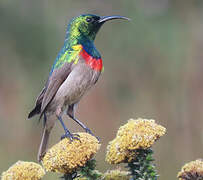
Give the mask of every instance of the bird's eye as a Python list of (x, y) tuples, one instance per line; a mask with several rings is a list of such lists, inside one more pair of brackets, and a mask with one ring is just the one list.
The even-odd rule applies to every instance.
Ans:
[(88, 23), (93, 21), (93, 18), (88, 17), (87, 19), (86, 17), (86, 20)]

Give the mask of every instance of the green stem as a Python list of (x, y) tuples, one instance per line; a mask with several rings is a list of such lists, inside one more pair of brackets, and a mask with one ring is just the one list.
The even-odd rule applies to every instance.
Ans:
[(74, 173), (70, 174), (64, 174), (61, 178), (65, 180), (71, 180), (75, 179), (76, 175), (77, 174)]
[(100, 178), (102, 175), (102, 173), (98, 172), (100, 171), (95, 170), (96, 165), (96, 161), (97, 160), (93, 159), (89, 161), (88, 161), (85, 166), (80, 169), (79, 174), (82, 176), (80, 177), (84, 177), (88, 180), (96, 180), (100, 179)]
[(152, 158), (153, 152), (151, 148), (147, 149), (139, 149), (135, 151), (135, 157), (132, 161), (128, 163), (129, 171), (131, 172), (131, 176), (130, 180), (157, 180), (158, 175), (156, 171), (155, 167), (153, 163), (154, 159)]

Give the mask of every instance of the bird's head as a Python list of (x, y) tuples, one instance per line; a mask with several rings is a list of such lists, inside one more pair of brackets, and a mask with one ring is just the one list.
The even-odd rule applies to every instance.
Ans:
[(87, 39), (91, 41), (93, 41), (95, 38), (97, 33), (101, 27), (104, 23), (110, 20), (117, 19), (122, 19), (129, 20), (128, 18), (121, 16), (100, 16), (89, 14), (83, 14), (85, 15), (81, 15), (72, 19), (68, 25), (66, 36), (66, 38), (74, 40)]

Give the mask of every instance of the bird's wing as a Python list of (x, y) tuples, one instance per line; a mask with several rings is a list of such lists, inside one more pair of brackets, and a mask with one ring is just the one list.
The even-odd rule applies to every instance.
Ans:
[(65, 53), (62, 53), (56, 61), (52, 69), (51, 75), (50, 75), (49, 79), (45, 93), (43, 97), (40, 114), (40, 118), (41, 117), (46, 109), (47, 105), (51, 102), (59, 88), (66, 79), (72, 70), (72, 64), (75, 63), (75, 64), (77, 63), (79, 58), (79, 54), (82, 49), (82, 46), (80, 45), (75, 45), (77, 46), (73, 46), (70, 51), (65, 51)]
[(42, 115), (47, 106), (51, 101), (55, 95), (61, 85), (65, 80), (67, 78), (71, 71), (71, 67), (72, 63), (65, 63), (63, 66), (55, 70), (54, 69), (51, 76), (50, 76), (48, 85), (42, 101), (41, 109), (41, 113)]
[(46, 86), (45, 86), (40, 93), (37, 98), (36, 101), (34, 109), (29, 113), (28, 118), (28, 119), (33, 117), (35, 115), (40, 113), (41, 109), (41, 105), (43, 98), (44, 95), (46, 90)]

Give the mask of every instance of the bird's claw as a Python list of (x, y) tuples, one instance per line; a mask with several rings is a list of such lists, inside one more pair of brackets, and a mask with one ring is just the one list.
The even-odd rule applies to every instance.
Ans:
[(97, 136), (95, 136), (99, 143), (101, 143), (101, 141), (99, 137)]
[(79, 139), (80, 136), (77, 134), (72, 134), (69, 132), (65, 132), (65, 134), (61, 136), (61, 140), (65, 138), (69, 138), (71, 142), (72, 141), (75, 139), (80, 141), (80, 137)]
[(94, 136), (94, 135), (90, 129), (89, 128), (85, 128), (86, 133), (88, 133)]
[(71, 135), (75, 136), (80, 137), (80, 135), (76, 133), (75, 133)]
[(95, 136), (89, 128), (85, 128), (86, 133), (88, 133), (95, 137), (96, 137), (99, 142), (100, 144), (100, 138), (97, 136)]

